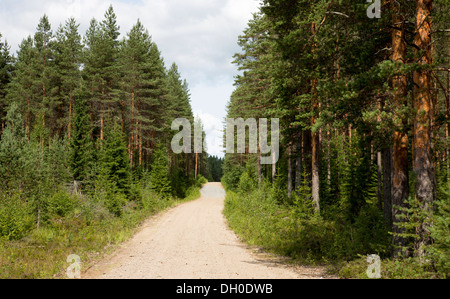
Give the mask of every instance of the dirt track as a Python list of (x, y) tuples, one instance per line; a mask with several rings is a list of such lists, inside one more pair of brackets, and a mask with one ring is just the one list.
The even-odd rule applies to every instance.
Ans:
[(288, 267), (280, 263), (280, 259), (263, 254), (258, 254), (240, 242), (234, 233), (228, 229), (226, 222), (222, 213), (224, 205), (225, 192), (219, 183), (210, 183), (203, 188), (201, 198), (195, 201), (183, 204), (170, 210), (163, 214), (149, 219), (132, 239), (120, 247), (115, 253), (101, 261), (83, 274), (83, 278), (114, 279), (285, 279), (308, 278), (321, 278), (322, 274), (320, 269)]

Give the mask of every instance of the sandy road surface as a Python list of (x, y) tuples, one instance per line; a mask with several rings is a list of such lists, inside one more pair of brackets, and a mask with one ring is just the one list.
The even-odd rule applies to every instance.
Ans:
[(239, 241), (235, 234), (228, 228), (222, 212), (224, 207), (225, 192), (219, 183), (210, 183), (203, 188), (201, 198), (195, 201), (183, 204), (170, 210), (163, 214), (149, 219), (132, 239), (120, 247), (115, 253), (96, 264), (83, 274), (83, 278), (116, 279), (263, 279), (321, 278), (321, 274), (319, 269), (287, 267), (279, 263), (276, 259), (256, 254)]

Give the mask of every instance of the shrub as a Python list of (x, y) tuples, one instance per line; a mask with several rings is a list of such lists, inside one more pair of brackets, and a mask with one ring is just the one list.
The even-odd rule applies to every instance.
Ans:
[(9, 240), (15, 240), (20, 239), (26, 236), (31, 229), (34, 223), (34, 217), (30, 215), (32, 215), (31, 207), (25, 202), (21, 200), (19, 194), (14, 194), (10, 196), (6, 195), (0, 197), (0, 239)]
[(47, 200), (46, 205), (47, 218), (52, 218), (53, 216), (64, 217), (69, 215), (75, 209), (76, 203), (73, 197), (63, 190), (60, 190), (55, 193)]
[(353, 246), (358, 254), (377, 254), (383, 257), (391, 253), (391, 238), (385, 224), (383, 213), (375, 206), (371, 205), (367, 205), (361, 209), (361, 213), (356, 217), (354, 225), (355, 229)]
[(441, 201), (437, 203), (437, 211), (434, 217), (434, 225), (431, 230), (431, 235), (434, 240), (434, 244), (430, 246), (429, 250), (435, 267), (438, 273), (444, 278), (450, 278), (450, 183), (447, 188), (442, 187), (442, 193), (445, 195)]
[(196, 185), (199, 189), (200, 188), (204, 185), (208, 183), (208, 180), (202, 175), (200, 173), (197, 177), (196, 181)]
[(243, 172), (240, 178), (239, 183), (239, 189), (241, 192), (248, 193), (252, 191), (257, 184), (251, 177), (247, 171), (245, 172)]

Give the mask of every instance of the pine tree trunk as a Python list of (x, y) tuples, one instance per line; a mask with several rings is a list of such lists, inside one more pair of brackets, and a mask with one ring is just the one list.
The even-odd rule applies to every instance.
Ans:
[(261, 162), (262, 160), (260, 147), (258, 145), (258, 182), (259, 186), (261, 186), (262, 180), (262, 166)]
[(393, 221), (392, 212), (392, 172), (393, 174), (392, 165), (392, 152), (393, 150), (391, 146), (390, 148), (386, 148), (382, 150), (382, 158), (383, 180), (383, 204), (384, 216), (386, 224), (389, 230), (392, 230)]
[(104, 119), (103, 115), (104, 111), (104, 105), (105, 89), (105, 85), (103, 81), (102, 82), (102, 90), (101, 105), (100, 118), (101, 116), (100, 125), (100, 138), (103, 142), (104, 138)]
[(297, 157), (296, 160), (296, 172), (295, 189), (297, 193), (297, 195), (300, 195), (300, 191), (302, 179), (302, 157), (303, 137), (303, 133), (301, 130), (298, 139)]
[(276, 154), (274, 151), (272, 154), (272, 182), (275, 183), (276, 177)]
[(293, 186), (293, 167), (292, 150), (292, 146), (290, 145), (288, 149), (288, 197), (290, 200), (292, 196)]
[(68, 138), (70, 141), (71, 137), (71, 131), (72, 115), (72, 98), (71, 93), (70, 91), (69, 100), (69, 112), (68, 129), (67, 127), (68, 133)]
[(383, 201), (382, 174), (382, 152), (378, 152), (377, 155), (377, 191), (378, 207), (380, 211), (383, 209)]
[(319, 171), (319, 156), (320, 148), (319, 150), (320, 142), (320, 137), (319, 133), (313, 133), (312, 144), (312, 199), (315, 207), (315, 211), (320, 214), (320, 204), (319, 191), (320, 186)]
[(134, 161), (135, 141), (135, 130), (137, 130), (137, 126), (136, 128), (134, 128), (134, 124), (135, 104), (135, 94), (134, 90), (132, 90), (131, 109), (131, 117), (130, 124), (131, 122), (130, 143), (129, 148), (130, 148), (129, 152), (131, 167), (135, 166), (134, 165)]
[[(448, 121), (450, 118), (450, 67), (448, 70), (447, 77), (448, 75), (447, 82), (447, 86), (446, 107), (446, 117), (447, 121), (446, 132), (446, 144), (447, 144), (445, 153), (446, 157), (445, 156), (447, 163), (447, 180), (450, 180), (450, 146), (448, 145), (450, 133), (450, 121)], [(450, 51), (450, 46), (449, 49)], [(449, 55), (450, 57), (450, 52)]]
[[(400, 119), (396, 126), (396, 132), (394, 132), (393, 155), (392, 199), (393, 213), (393, 233), (394, 231), (393, 243), (397, 248), (396, 253), (401, 253), (401, 248), (406, 246), (406, 239), (398, 235), (405, 232), (400, 223), (405, 221), (398, 217), (401, 213), (400, 209), (405, 207), (409, 194), (408, 142), (408, 138), (406, 130), (407, 123), (405, 119)], [(393, 19), (392, 46), (393, 50), (392, 61), (396, 63), (404, 63), (406, 55), (405, 26), (405, 22), (402, 10), (398, 5), (400, 4), (395, 3), (393, 8), (394, 14)], [(406, 75), (400, 74), (393, 77), (393, 104), (397, 112), (407, 105), (406, 98), (407, 79)]]
[(195, 156), (195, 179), (197, 179), (198, 163), (198, 153), (196, 153)]
[[(414, 170), (416, 178), (416, 198), (420, 205), (422, 211), (429, 214), (419, 226), (417, 229), (418, 238), (415, 242), (415, 247), (417, 255), (421, 257), (425, 246), (431, 242), (430, 234), (431, 222), (430, 218), (435, 195), (435, 184), (433, 164), (431, 150), (431, 108), (432, 104), (431, 85), (431, 74), (429, 70), (425, 69), (419, 69), (414, 72), (415, 98), (414, 105), (417, 112), (415, 119), (415, 133), (414, 148), (415, 152), (414, 161), (415, 161)], [(419, 65), (423, 66), (430, 65), (432, 61), (431, 45), (432, 41), (431, 36), (431, 18), (432, 0), (417, 0), (416, 23), (416, 31), (414, 41), (416, 48), (416, 57)]]
[[(320, 213), (320, 200), (319, 196), (320, 186), (319, 172), (320, 144), (320, 132), (318, 131), (312, 133), (312, 198), (316, 213)], [(318, 79), (313, 77), (311, 88), (312, 98), (312, 102), (313, 114), (319, 109), (320, 105), (317, 98), (317, 91)], [(312, 23), (312, 33), (315, 35), (317, 32), (317, 25), (314, 23)], [(314, 115), (312, 119), (312, 125), (316, 125), (317, 117)], [(313, 47), (313, 52), (315, 52), (316, 44)]]
[(305, 168), (305, 176), (304, 180), (306, 180), (307, 185), (311, 187), (312, 175), (312, 135), (311, 130), (305, 130), (307, 131), (303, 131), (303, 156)]

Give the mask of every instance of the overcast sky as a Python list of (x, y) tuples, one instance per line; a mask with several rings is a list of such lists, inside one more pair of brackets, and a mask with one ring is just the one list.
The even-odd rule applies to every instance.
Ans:
[(207, 136), (208, 153), (223, 156), (222, 137), (223, 121), (226, 115), (225, 107), (234, 88), (233, 84), (237, 69), (231, 62), (233, 54), (240, 51), (237, 40), (260, 5), (260, 0), (112, 0), (108, 1), (98, 0), (0, 0), (0, 32), (11, 46), (11, 50), (14, 54), (23, 38), (34, 34), (40, 18), (46, 13), (54, 31), (70, 17), (74, 17), (80, 25), (80, 34), (84, 35), (92, 18), (101, 21), (107, 8), (112, 4), (117, 16), (122, 39), (139, 18), (149, 32), (162, 53), (167, 67), (174, 62), (178, 64), (181, 75), (188, 81), (191, 93), (191, 101), (194, 113), (202, 118)]

